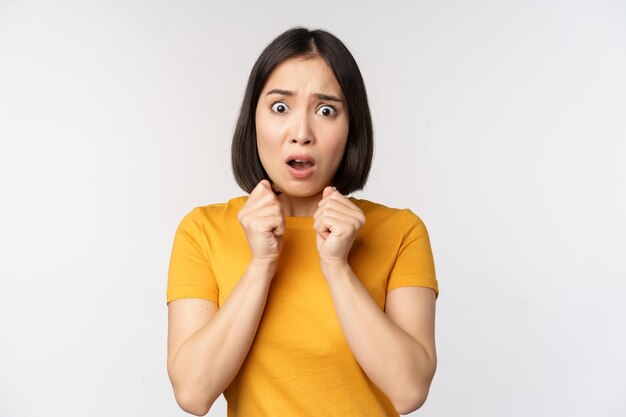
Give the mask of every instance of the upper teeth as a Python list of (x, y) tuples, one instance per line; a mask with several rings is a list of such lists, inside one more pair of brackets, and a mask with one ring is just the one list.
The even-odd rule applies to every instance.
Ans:
[(308, 162), (305, 160), (295, 160), (295, 162)]

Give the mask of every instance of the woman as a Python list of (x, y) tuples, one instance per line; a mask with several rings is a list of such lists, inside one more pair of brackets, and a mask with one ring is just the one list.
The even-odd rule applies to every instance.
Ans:
[(168, 346), (168, 371), (178, 405), (191, 414), (204, 415), (223, 392), (228, 404), (228, 416), (395, 416), (416, 410), (425, 402), (436, 367), (434, 332), (435, 305), (438, 289), (428, 234), (423, 222), (409, 210), (395, 209), (346, 195), (365, 186), (373, 154), (373, 134), (365, 87), (356, 62), (341, 41), (326, 31), (294, 28), (280, 35), (263, 51), (252, 69), (233, 140), (232, 159), (236, 182), (250, 195), (234, 198), (226, 203), (197, 207), (183, 218), (176, 233), (170, 263), (167, 293), (169, 321)]

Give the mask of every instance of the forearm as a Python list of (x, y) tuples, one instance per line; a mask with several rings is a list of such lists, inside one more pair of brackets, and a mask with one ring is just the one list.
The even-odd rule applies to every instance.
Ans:
[(374, 300), (347, 263), (342, 266), (327, 268), (324, 273), (326, 277), (340, 325), (351, 351), (366, 374), (389, 398), (399, 412), (415, 409), (425, 401), (436, 367), (435, 359), (430, 357), (421, 344), (391, 320)]
[(270, 267), (251, 263), (222, 306), (209, 322), (189, 337), (180, 347), (171, 364), (170, 376), (176, 394), (185, 397), (187, 403), (197, 404), (195, 408), (208, 410), (212, 404), (228, 386), (234, 378), (242, 365), (255, 337), (266, 302), (273, 272)]

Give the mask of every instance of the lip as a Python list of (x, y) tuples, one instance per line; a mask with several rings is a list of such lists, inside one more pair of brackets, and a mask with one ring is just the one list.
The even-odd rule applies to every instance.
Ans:
[(292, 160), (302, 160), (310, 162), (315, 165), (315, 159), (309, 155), (305, 154), (290, 154), (285, 161), (287, 163)]
[[(292, 167), (288, 164), (286, 164), (288, 172), (294, 177), (299, 179), (303, 179), (308, 177), (312, 175), (316, 168), (316, 166), (314, 165), (304, 170), (298, 170)], [(299, 159), (301, 158), (296, 158)]]
[[(285, 161), (287, 168), (288, 172), (294, 177), (299, 179), (303, 179), (308, 177), (312, 175), (316, 169), (315, 160), (312, 156), (305, 154), (290, 154)], [(290, 160), (301, 160), (311, 162), (312, 166), (304, 170), (300, 170), (296, 169), (289, 165)]]

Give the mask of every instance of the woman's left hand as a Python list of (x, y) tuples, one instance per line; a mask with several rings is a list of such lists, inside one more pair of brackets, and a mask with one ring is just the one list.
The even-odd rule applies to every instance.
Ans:
[(323, 191), (323, 197), (315, 214), (313, 227), (317, 234), (316, 238), (317, 248), (322, 266), (347, 265), (347, 258), (357, 234), (365, 222), (365, 217), (361, 209), (339, 192), (328, 186)]

